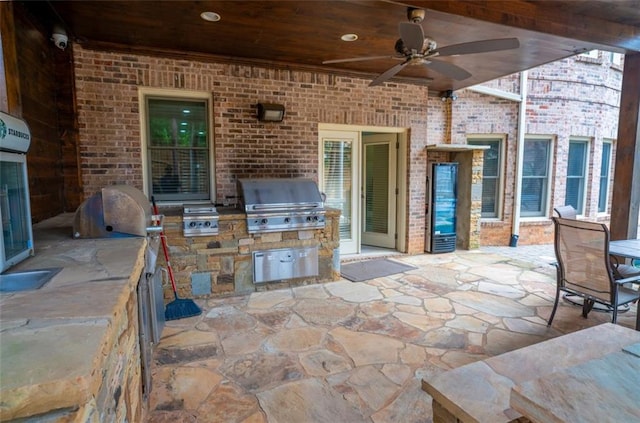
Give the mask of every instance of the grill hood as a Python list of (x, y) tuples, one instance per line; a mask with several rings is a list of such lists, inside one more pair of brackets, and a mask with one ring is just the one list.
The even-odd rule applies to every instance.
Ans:
[(323, 228), (325, 224), (325, 211), (322, 197), (315, 182), (309, 179), (274, 179), (242, 179), (238, 180), (240, 199), (247, 216), (247, 231), (251, 233), (274, 232)]
[(323, 209), (323, 200), (315, 182), (309, 179), (283, 179), (274, 178), (270, 179), (239, 179), (241, 201), (247, 213), (283, 210), (290, 211), (301, 206), (305, 209)]
[(108, 237), (145, 236), (159, 226), (152, 226), (152, 207), (144, 193), (136, 188), (126, 185), (114, 185), (106, 187), (83, 202), (77, 210), (74, 217), (73, 234), (74, 238), (103, 238)]

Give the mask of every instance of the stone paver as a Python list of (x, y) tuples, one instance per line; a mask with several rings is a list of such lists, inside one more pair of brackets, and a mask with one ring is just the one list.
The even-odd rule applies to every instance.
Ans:
[[(153, 382), (147, 423), (184, 422), (264, 423), (277, 422), (316, 423), (404, 423), (431, 422), (431, 398), (420, 387), (420, 381), (453, 369), (567, 333), (609, 321), (610, 315), (594, 312), (583, 320), (579, 308), (561, 303), (551, 328), (546, 326), (555, 291), (555, 272), (552, 266), (553, 250), (551, 246), (493, 247), (476, 251), (460, 251), (444, 254), (393, 257), (421, 269), (358, 283), (343, 281), (256, 293), (250, 295), (199, 301), (205, 311), (201, 316), (168, 322), (154, 354)], [(618, 316), (618, 324), (633, 328), (636, 310)], [(460, 389), (484, 390), (472, 384), (460, 384)]]

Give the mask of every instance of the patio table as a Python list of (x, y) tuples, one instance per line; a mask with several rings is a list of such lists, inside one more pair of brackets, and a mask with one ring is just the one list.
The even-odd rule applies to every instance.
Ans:
[(609, 246), (609, 251), (610, 255), (614, 255), (633, 259), (640, 260), (640, 239), (628, 239), (622, 240), (610, 241)]

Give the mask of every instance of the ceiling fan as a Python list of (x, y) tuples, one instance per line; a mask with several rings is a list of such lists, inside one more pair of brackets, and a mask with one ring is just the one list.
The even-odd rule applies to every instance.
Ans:
[(424, 18), (425, 13), (424, 9), (408, 8), (407, 14), (410, 22), (399, 22), (399, 32), (400, 36), (395, 45), (396, 55), (375, 56), (322, 61), (322, 64), (341, 63), (385, 59), (392, 58), (403, 62), (390, 68), (372, 81), (369, 86), (380, 85), (397, 74), (408, 65), (423, 65), (437, 72), (457, 80), (463, 80), (469, 78), (472, 74), (457, 65), (435, 59), (437, 57), (452, 56), (514, 49), (519, 47), (519, 42), (517, 38), (492, 39), (449, 45), (438, 49), (435, 41), (429, 37), (425, 37), (421, 23)]

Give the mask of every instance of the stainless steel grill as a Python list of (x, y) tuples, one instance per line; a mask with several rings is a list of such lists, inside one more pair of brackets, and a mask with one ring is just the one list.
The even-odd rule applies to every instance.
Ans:
[(309, 179), (239, 179), (239, 194), (242, 204), (247, 215), (247, 229), (249, 233), (259, 233), (324, 228), (325, 224), (325, 211), (322, 197), (315, 182)]
[(190, 236), (205, 236), (216, 235), (219, 233), (219, 229), (218, 225), (219, 215), (214, 205), (212, 204), (195, 204), (191, 205), (183, 205), (183, 233), (185, 237)]

